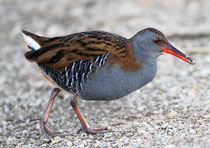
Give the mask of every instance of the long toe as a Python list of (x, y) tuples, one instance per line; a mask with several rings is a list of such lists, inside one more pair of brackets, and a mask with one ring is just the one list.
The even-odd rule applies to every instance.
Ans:
[(79, 131), (84, 131), (89, 134), (99, 134), (109, 132), (113, 132), (107, 129), (109, 128), (105, 127), (102, 127), (104, 128), (94, 128), (82, 129), (84, 128), (79, 129), (77, 133), (81, 132)]
[(32, 121), (39, 120), (40, 124), (40, 126), (42, 133), (43, 134), (49, 139), (53, 138), (57, 136), (62, 137), (71, 136), (73, 135), (68, 133), (62, 134), (64, 133), (52, 131), (47, 125), (43, 118), (35, 118), (37, 119), (33, 119), (29, 120)]
[(55, 135), (55, 134), (59, 134), (54, 132), (46, 125), (46, 124), (42, 119), (41, 117), (40, 122), (40, 127), (42, 132), (46, 137), (50, 139), (56, 136)]
[(69, 133), (65, 133), (64, 135), (64, 133), (52, 131), (46, 124), (43, 124), (43, 121), (42, 123), (40, 119), (40, 125), (42, 132), (46, 137), (50, 139), (56, 137), (57, 136), (62, 137), (71, 136), (73, 135)]

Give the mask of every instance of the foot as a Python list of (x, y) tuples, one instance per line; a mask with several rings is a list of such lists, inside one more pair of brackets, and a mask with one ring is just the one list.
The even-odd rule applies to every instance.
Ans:
[[(108, 127), (105, 127), (101, 128), (90, 128), (82, 129), (84, 128), (79, 129), (77, 133), (78, 133), (83, 130), (87, 133), (90, 134), (97, 134), (109, 132), (115, 132), (112, 130), (108, 130)], [(111, 126), (117, 126), (123, 124), (122, 122), (117, 122), (110, 125)]]
[(34, 121), (39, 120), (40, 124), (40, 127), (42, 132), (46, 137), (50, 139), (56, 137), (56, 136), (63, 137), (69, 136), (72, 134), (63, 134), (59, 132), (55, 132), (50, 129), (47, 125), (47, 124), (43, 118), (40, 118), (36, 119), (31, 119), (30, 122)]
[(89, 134), (98, 134), (103, 133), (110, 132), (107, 127), (103, 127), (105, 128), (82, 128), (77, 131), (77, 133), (81, 132), (82, 130)]

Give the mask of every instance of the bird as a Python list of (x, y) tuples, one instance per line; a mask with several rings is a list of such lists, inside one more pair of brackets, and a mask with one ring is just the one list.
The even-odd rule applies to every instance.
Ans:
[(95, 134), (107, 132), (107, 128), (92, 128), (88, 123), (78, 107), (78, 98), (85, 100), (105, 101), (109, 101), (121, 98), (141, 88), (153, 80), (157, 72), (157, 58), (164, 53), (170, 54), (181, 59), (186, 62), (193, 65), (195, 61), (171, 45), (163, 33), (157, 29), (153, 28), (146, 28), (136, 33), (132, 38), (126, 38), (119, 35), (103, 31), (90, 31), (75, 33), (69, 35), (54, 37), (48, 37), (40, 36), (24, 30), (21, 31), (28, 50), (25, 54), (25, 57), (28, 61), (36, 63), (44, 77), (55, 86), (51, 93), (47, 107), (43, 115), (39, 118), (33, 120), (39, 120), (41, 129), (44, 134), (50, 137), (61, 136), (59, 137), (64, 137), (68, 135), (52, 131), (47, 125), (48, 120), (53, 103), (55, 98), (61, 90), (63, 90), (71, 94), (70, 103), (80, 122), (82, 127), (81, 129), (90, 134)]

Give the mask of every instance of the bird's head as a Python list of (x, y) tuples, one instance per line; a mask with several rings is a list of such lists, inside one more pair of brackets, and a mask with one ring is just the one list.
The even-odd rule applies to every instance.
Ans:
[(141, 54), (142, 56), (146, 56), (157, 57), (163, 53), (167, 53), (177, 57), (183, 60), (188, 63), (193, 64), (195, 64), (194, 60), (189, 57), (180, 51), (175, 48), (175, 47), (171, 45), (164, 35), (163, 33), (156, 29), (152, 28), (148, 28), (139, 32), (133, 37), (130, 39), (134, 41), (134, 44), (133, 44), (135, 52), (137, 52), (137, 54)]

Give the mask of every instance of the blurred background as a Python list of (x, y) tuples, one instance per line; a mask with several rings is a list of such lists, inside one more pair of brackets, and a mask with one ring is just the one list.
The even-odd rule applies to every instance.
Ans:
[[(44, 1), (40, 0), (0, 0), (0, 89), (0, 147), (56, 147), (60, 146), (79, 147), (165, 147), (169, 148), (178, 147), (210, 147), (210, 52), (210, 0), (167, 0), (161, 1), (149, 0), (59, 0)], [(102, 30), (114, 33), (129, 38), (139, 31), (148, 27), (153, 27), (162, 31), (169, 39), (175, 47), (189, 55), (195, 60), (197, 64), (192, 66), (170, 55), (160, 56), (158, 64), (158, 73), (155, 79), (149, 84), (143, 88), (119, 100), (108, 102), (91, 102), (80, 100), (79, 105), (86, 118), (92, 126), (104, 126), (122, 122), (123, 124), (109, 127), (113, 132), (97, 135), (88, 135), (84, 133), (77, 134), (80, 124), (69, 104), (69, 100), (70, 94), (63, 92), (56, 98), (54, 105), (48, 124), (56, 130), (65, 131), (73, 135), (62, 139), (58, 137), (48, 141), (41, 133), (38, 122), (29, 122), (29, 119), (39, 117), (43, 112), (47, 104), (53, 86), (44, 79), (35, 64), (27, 62), (24, 57), (25, 47), (21, 34), (21, 28), (40, 35), (52, 37), (55, 36), (90, 30)]]

